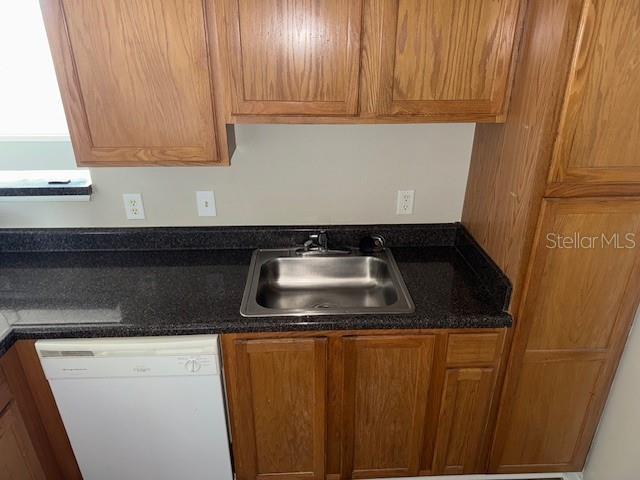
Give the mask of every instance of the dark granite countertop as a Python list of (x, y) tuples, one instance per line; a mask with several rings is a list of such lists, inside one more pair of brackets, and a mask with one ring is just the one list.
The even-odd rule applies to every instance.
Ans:
[(0, 253), (0, 314), (11, 327), (0, 341), (0, 354), (18, 339), (184, 334), (312, 330), (454, 328), (494, 328), (511, 326), (511, 317), (502, 310), (505, 291), (495, 292), (497, 286), (487, 283), (487, 274), (480, 271), (464, 245), (446, 245), (391, 248), (416, 307), (414, 314), (249, 318), (241, 317), (239, 310), (252, 253), (251, 249), (198, 250), (17, 252)]

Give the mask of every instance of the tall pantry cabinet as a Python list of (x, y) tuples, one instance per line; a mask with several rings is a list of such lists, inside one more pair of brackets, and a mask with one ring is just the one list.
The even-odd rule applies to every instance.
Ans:
[(636, 0), (565, 0), (557, 2), (529, 2), (509, 116), (505, 125), (480, 127), (476, 136), (463, 222), (514, 283), (514, 299), (511, 309), (515, 317), (515, 331), (491, 454), (490, 471), (498, 473), (565, 471), (582, 470), (640, 298), (640, 160), (637, 154), (640, 124), (637, 106), (640, 96), (640, 41), (640, 6)]

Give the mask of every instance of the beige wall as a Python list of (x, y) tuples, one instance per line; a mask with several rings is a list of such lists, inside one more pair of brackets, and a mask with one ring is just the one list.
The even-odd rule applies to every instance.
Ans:
[[(241, 126), (237, 128), (238, 148), (231, 167), (173, 168), (92, 168), (95, 193), (90, 203), (0, 203), (0, 227), (168, 226), (277, 224), (338, 224), (452, 222), (460, 219), (469, 165), (474, 126), (470, 124), (435, 124), (431, 125), (271, 126)], [(126, 221), (121, 194), (142, 192), (147, 219), (143, 221)], [(215, 190), (218, 214), (215, 218), (198, 218), (195, 203), (195, 190)], [(416, 189), (414, 216), (395, 215), (396, 190)], [(0, 155), (0, 169), (42, 168), (48, 165), (41, 158), (14, 162)]]
[(640, 478), (640, 443), (639, 438), (640, 432), (640, 312), (636, 317), (636, 324), (631, 333), (613, 384), (611, 392), (589, 456), (584, 474), (584, 480), (636, 480)]

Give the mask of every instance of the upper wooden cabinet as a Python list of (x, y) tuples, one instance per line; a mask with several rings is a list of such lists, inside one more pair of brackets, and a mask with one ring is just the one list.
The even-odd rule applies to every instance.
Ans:
[(564, 109), (555, 150), (554, 166), (550, 178), (551, 182), (589, 184), (640, 183), (640, 118), (639, 112), (640, 96), (640, 3), (636, 0), (586, 0), (582, 16), (582, 22), (566, 93)]
[(227, 132), (216, 116), (213, 85), (217, 68), (215, 64), (215, 32), (210, 0), (159, 1), (155, 0), (41, 0), (41, 6), (78, 165), (176, 165), (228, 163)]
[(449, 116), (453, 119), (457, 116), (474, 115), (499, 116), (505, 112), (521, 0), (372, 0), (367, 11), (363, 68), (370, 97), (365, 97), (365, 111), (379, 115)]
[(227, 164), (235, 146), (233, 132), (226, 124), (249, 122), (308, 123), (363, 123), (453, 121), (501, 122), (506, 114), (521, 0), (191, 0), (175, 1), (141, 0), (40, 0), (77, 163), (86, 166), (187, 165)]
[(506, 111), (521, 0), (302, 0), (294, 2), (282, 0), (222, 0), (216, 3), (219, 30), (222, 34), (220, 44), (227, 70), (228, 115), (233, 121), (320, 122), (360, 122), (456, 120), (497, 121)]
[(270, 115), (352, 115), (357, 114), (362, 6), (363, 0), (219, 0), (217, 8), (226, 25), (226, 49), (231, 75), (231, 114)]

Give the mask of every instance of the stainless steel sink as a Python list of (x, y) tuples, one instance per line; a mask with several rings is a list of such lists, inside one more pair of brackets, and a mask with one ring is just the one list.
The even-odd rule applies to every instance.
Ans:
[(363, 254), (356, 250), (348, 254), (341, 252), (312, 255), (300, 255), (299, 249), (281, 249), (277, 250), (256, 250), (253, 255), (240, 311), (243, 316), (251, 317), (262, 316), (293, 316), (355, 314), (412, 313), (415, 308), (391, 252), (387, 249), (377, 253)]

